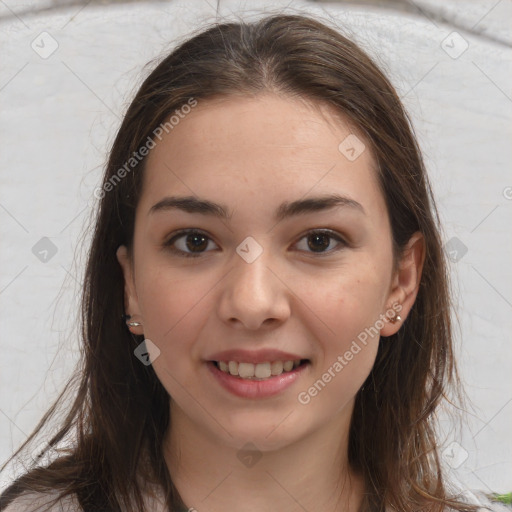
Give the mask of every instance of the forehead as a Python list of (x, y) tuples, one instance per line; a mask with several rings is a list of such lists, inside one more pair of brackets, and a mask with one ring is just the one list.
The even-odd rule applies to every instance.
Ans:
[(317, 102), (307, 102), (301, 99), (280, 96), (268, 93), (252, 97), (229, 97), (201, 101), (187, 114), (183, 114), (150, 152), (146, 165), (140, 208), (147, 210), (164, 195), (180, 193), (205, 197), (242, 206), (241, 197), (257, 196), (267, 202), (274, 198), (278, 202), (304, 196), (310, 190), (315, 193), (339, 192), (363, 203), (373, 203), (381, 215), (384, 204), (377, 185), (374, 161), (367, 143), (351, 124), (327, 105)]

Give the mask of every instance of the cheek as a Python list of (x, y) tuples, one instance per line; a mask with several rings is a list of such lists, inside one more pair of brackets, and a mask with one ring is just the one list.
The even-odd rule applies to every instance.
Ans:
[(325, 335), (326, 329), (320, 326), (315, 334), (320, 350), (311, 375), (306, 381), (297, 398), (300, 404), (312, 406), (317, 417), (329, 416), (342, 411), (355, 396), (368, 376), (374, 364), (379, 344), (379, 332), (382, 327), (378, 323), (380, 302), (373, 286), (365, 280), (340, 280), (336, 283), (340, 286), (335, 291), (331, 290), (327, 296), (319, 294), (318, 298), (322, 308), (320, 315), (322, 322), (328, 326), (328, 336)]
[(308, 297), (309, 304), (321, 321), (316, 323), (318, 329), (315, 335), (321, 347), (315, 378), (328, 383), (333, 393), (345, 393), (349, 396), (354, 394), (364, 381), (373, 366), (377, 352), (380, 332), (384, 324), (382, 320), (383, 306), (387, 284), (384, 273), (380, 272), (375, 264), (362, 257), (358, 262), (354, 261), (349, 273), (348, 268), (342, 269), (323, 282), (323, 286), (315, 289)]
[[(310, 283), (304, 282), (303, 287), (312, 291), (307, 296), (307, 301), (312, 304), (315, 310), (319, 312), (319, 317), (324, 323), (338, 348), (343, 348), (343, 343), (355, 337), (365, 329), (374, 326), (383, 311), (388, 283), (386, 274), (373, 263), (362, 255), (358, 258), (353, 258), (352, 262), (337, 271), (334, 271), (321, 282)], [(328, 346), (334, 345), (331, 341)]]
[(211, 292), (217, 280), (204, 275), (200, 278), (191, 274), (187, 275), (176, 270), (148, 263), (140, 274), (140, 282), (143, 282), (142, 293), (138, 293), (139, 303), (145, 327), (144, 335), (155, 343), (160, 349), (163, 361), (170, 369), (177, 368), (192, 357), (198, 356), (195, 351), (194, 341), (199, 335), (211, 313)]
[(144, 292), (142, 298), (139, 294), (139, 302), (144, 323), (144, 335), (154, 343), (161, 352), (152, 364), (156, 375), (169, 394), (180, 403), (186, 404), (190, 399), (190, 391), (196, 388), (195, 375), (200, 364), (195, 342), (208, 318), (208, 287), (204, 280), (182, 277), (175, 271), (166, 270), (159, 271), (153, 266), (151, 271), (142, 276), (145, 280)]

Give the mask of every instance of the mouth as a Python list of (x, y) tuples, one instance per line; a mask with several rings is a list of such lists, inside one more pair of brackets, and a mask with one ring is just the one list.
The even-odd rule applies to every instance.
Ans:
[(310, 359), (298, 359), (294, 360), (287, 360), (283, 361), (279, 360), (263, 362), (254, 364), (254, 363), (239, 361), (211, 361), (210, 363), (214, 365), (220, 371), (233, 377), (237, 377), (242, 380), (259, 381), (268, 380), (297, 370), (311, 363)]

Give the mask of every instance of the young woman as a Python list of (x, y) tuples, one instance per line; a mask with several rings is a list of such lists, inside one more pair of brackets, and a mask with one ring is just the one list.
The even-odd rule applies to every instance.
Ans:
[[(438, 217), (422, 158), (407, 116), (391, 84), (364, 52), (332, 28), (306, 16), (278, 15), (255, 22), (218, 24), (190, 38), (166, 57), (146, 79), (129, 108), (112, 147), (102, 186), (96, 193), (100, 203), (83, 289), (83, 363), (74, 402), (46, 448), (52, 463), (31, 469), (2, 494), (0, 508), (9, 512), (35, 510), (136, 511), (360, 511), (477, 510), (477, 506), (451, 487), (442, 469), (435, 434), (435, 412), (442, 399), (459, 386), (453, 358), (448, 275), (439, 232)], [(44, 424), (54, 417), (58, 401), (44, 418)]]

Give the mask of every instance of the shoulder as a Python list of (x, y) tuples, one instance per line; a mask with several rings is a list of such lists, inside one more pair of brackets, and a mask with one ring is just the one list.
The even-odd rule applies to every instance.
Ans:
[(48, 492), (27, 492), (14, 499), (2, 512), (82, 512), (82, 509), (75, 495), (72, 495), (59, 498), (60, 493), (57, 491), (50, 491)]

